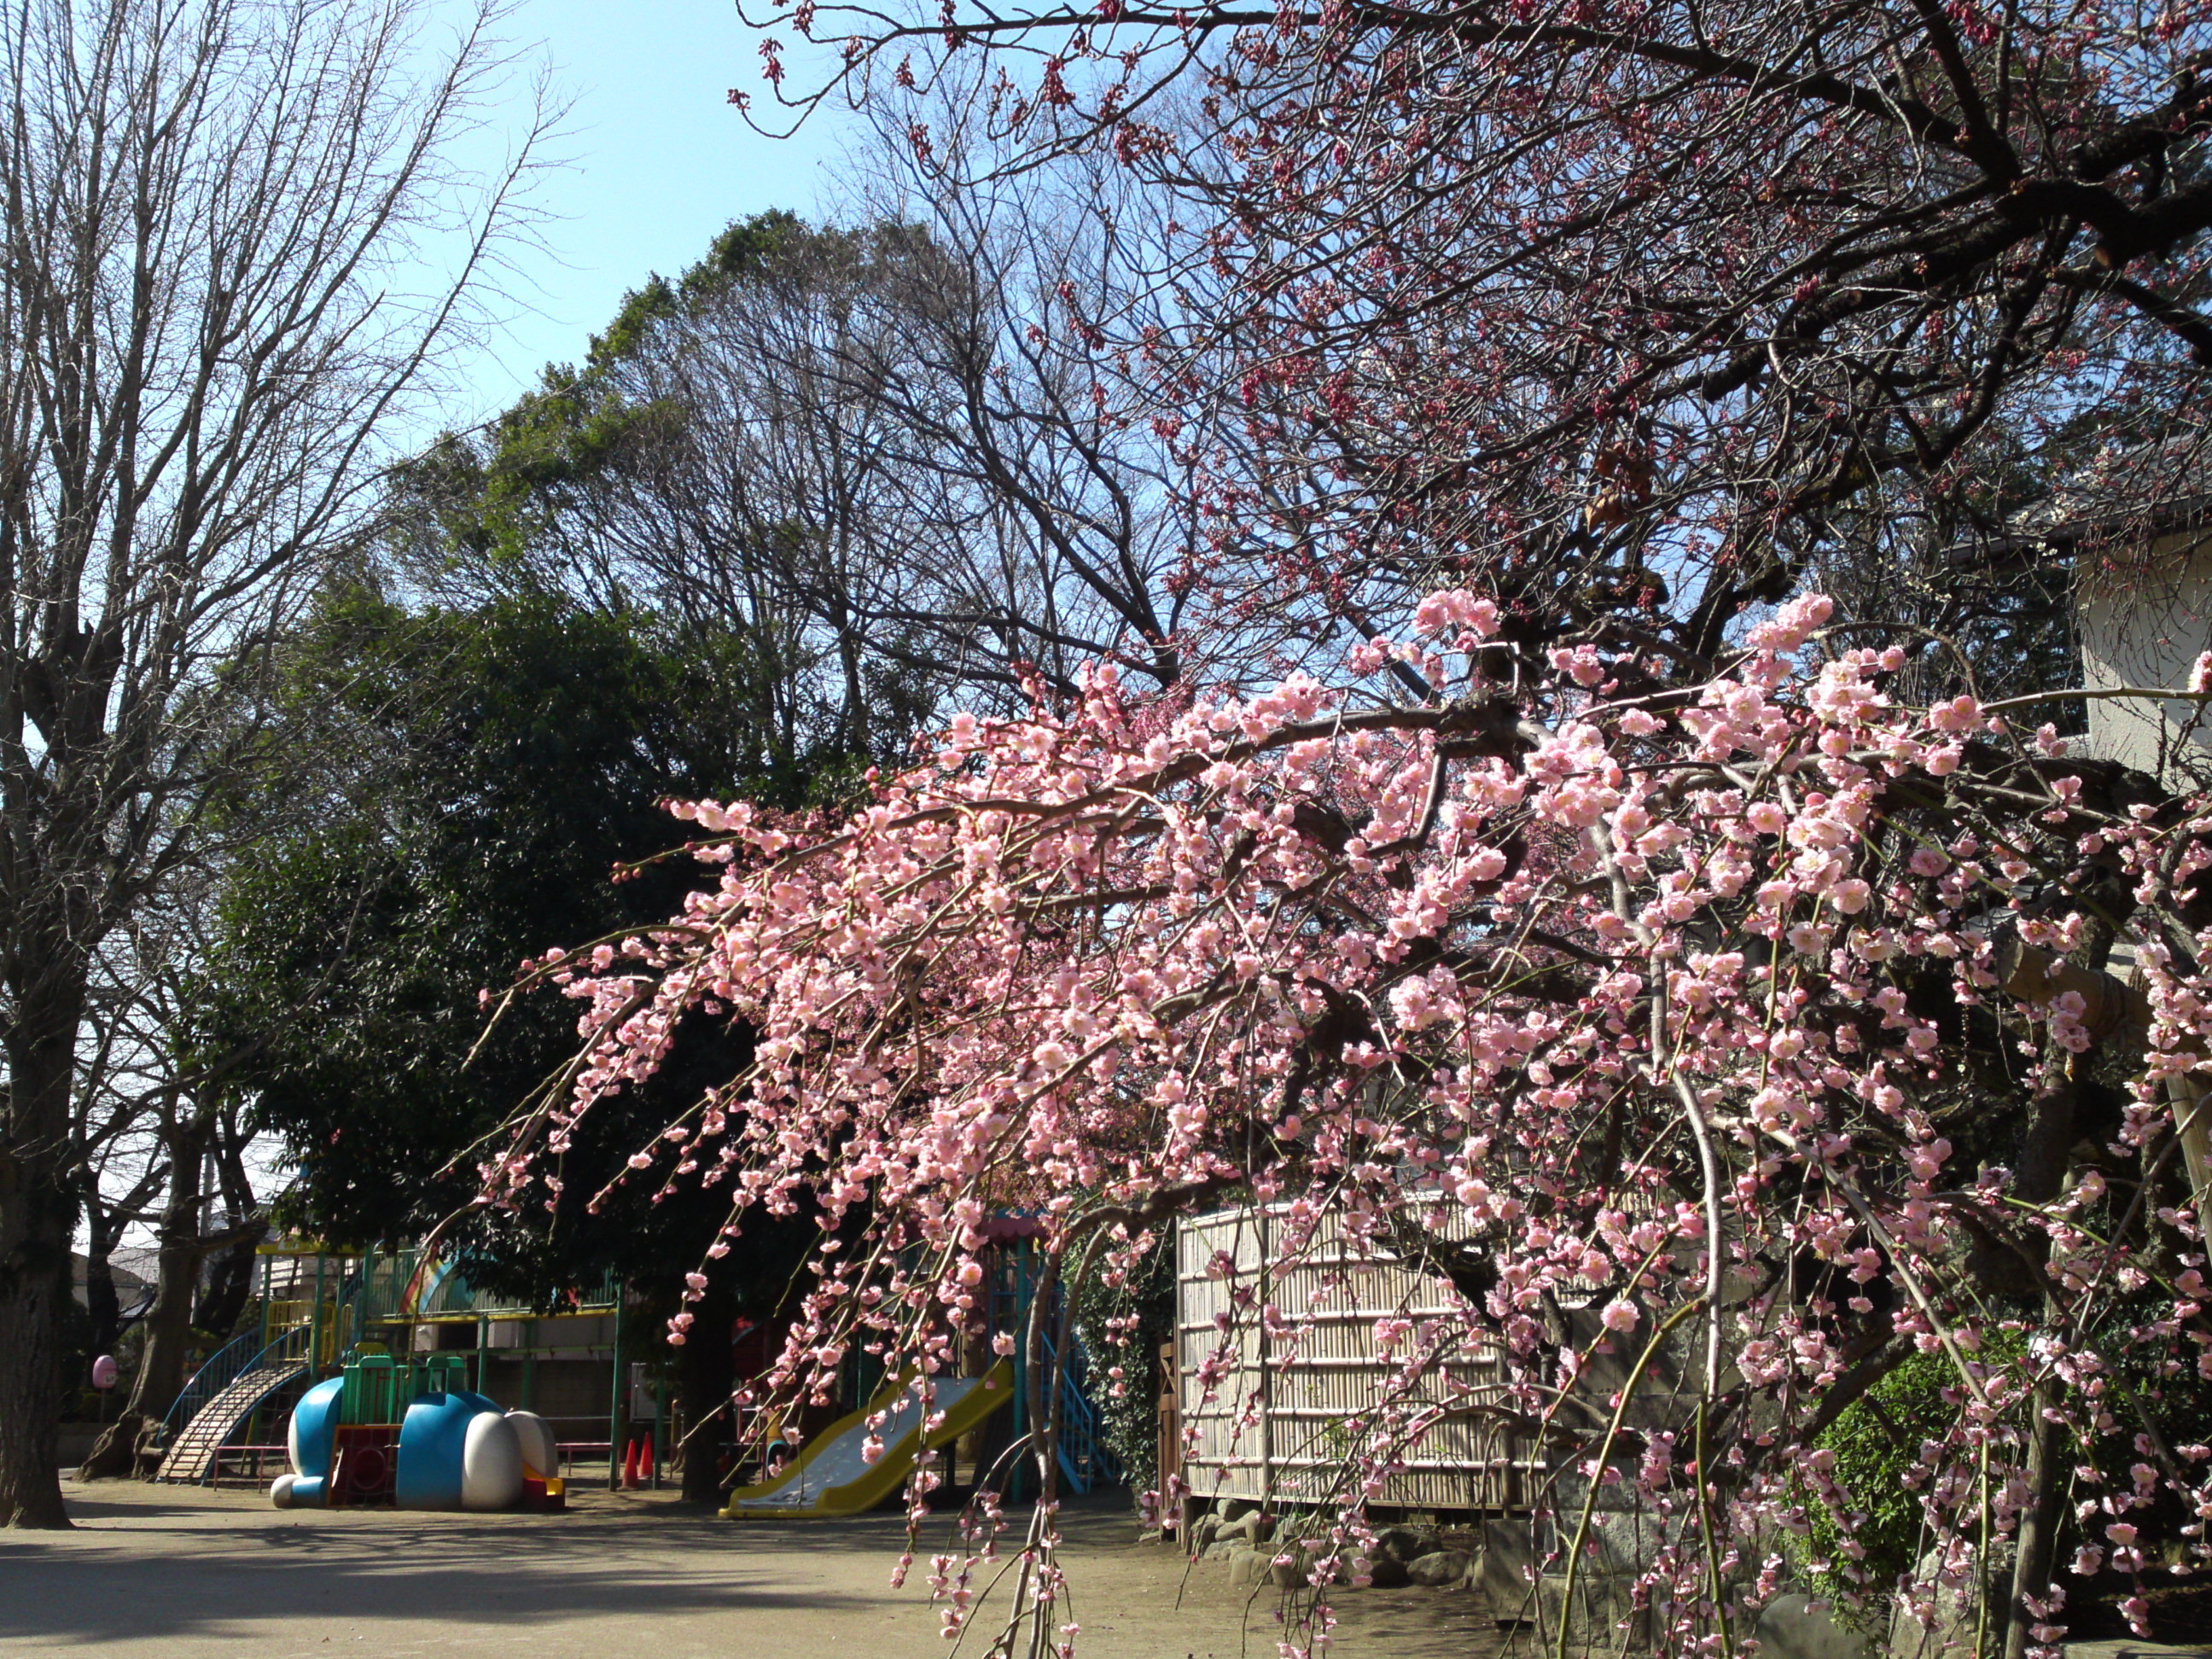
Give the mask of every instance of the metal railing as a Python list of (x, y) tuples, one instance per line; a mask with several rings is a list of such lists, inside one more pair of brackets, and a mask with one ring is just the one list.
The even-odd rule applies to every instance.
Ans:
[[(263, 1329), (272, 1334), (313, 1328), (319, 1330), (319, 1351), (314, 1360), (319, 1370), (330, 1369), (355, 1339), (356, 1310), (349, 1285), (322, 1300), (319, 1316), (316, 1304), (310, 1299), (271, 1300), (265, 1308)], [(303, 1346), (300, 1357), (307, 1357)]]
[(509, 1319), (613, 1311), (619, 1292), (618, 1277), (610, 1273), (574, 1287), (547, 1305), (478, 1289), (469, 1281), (467, 1258), (435, 1261), (425, 1273), (420, 1251), (406, 1249), (369, 1255), (347, 1279), (355, 1329), (364, 1334), (375, 1325), (457, 1322), (472, 1319)]
[(289, 1327), (265, 1342), (258, 1330), (239, 1337), (219, 1350), (195, 1370), (163, 1419), (159, 1443), (169, 1446), (208, 1403), (243, 1375), (268, 1364), (306, 1362), (313, 1328), (305, 1323)]
[(1055, 1450), (1061, 1474), (1074, 1495), (1086, 1494), (1097, 1486), (1119, 1484), (1124, 1477), (1118, 1459), (1105, 1441), (1099, 1415), (1089, 1395), (1089, 1356), (1079, 1337), (1072, 1335), (1066, 1364), (1059, 1364), (1049, 1337), (1044, 1340), (1045, 1358), (1057, 1374), (1060, 1396), (1060, 1429)]

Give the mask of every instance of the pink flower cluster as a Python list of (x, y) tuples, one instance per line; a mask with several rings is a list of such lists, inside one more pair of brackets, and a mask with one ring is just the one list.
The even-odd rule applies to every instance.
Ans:
[[(2212, 1480), (2197, 1453), (2137, 1456), (2118, 1376), (2212, 1376), (2197, 1212), (2174, 1194), (2174, 1099), (2209, 1068), (2212, 1000), (2193, 897), (2212, 825), (2190, 811), (2100, 811), (2059, 751), (1962, 697), (1923, 710), (1893, 698), (1894, 654), (1849, 649), (1801, 662), (1828, 602), (1801, 599), (1750, 630), (1734, 672), (1685, 694), (1621, 694), (1618, 660), (1588, 647), (1557, 653), (1549, 678), (1508, 690), (1478, 671), (1496, 605), (1452, 592), (1419, 608), (1422, 646), (1381, 640), (1356, 653), (1354, 673), (1418, 658), (1438, 695), (1411, 708), (1297, 677), (1261, 695), (1135, 700), (1102, 667), (1072, 704), (1000, 721), (956, 717), (916, 769), (885, 781), (835, 832), (805, 840), (742, 805), (689, 805), (716, 878), (660, 930), (556, 962), (587, 1044), (572, 1101), (497, 1165), (500, 1201), (518, 1203), (576, 1117), (660, 1066), (683, 1018), (709, 1005), (754, 1030), (756, 1057), (633, 1160), (637, 1176), (726, 1189), (726, 1249), (754, 1212), (817, 1216), (812, 1287), (772, 1385), (823, 1395), (855, 1346), (927, 1382), (986, 1358), (987, 1222), (1012, 1206), (1036, 1215), (1054, 1272), (1121, 1279), (1182, 1214), (1235, 1203), (1270, 1206), (1279, 1269), (1327, 1236), (1377, 1258), (1419, 1255), (1459, 1288), (1454, 1317), (1377, 1322), (1378, 1395), (1346, 1425), (1338, 1514), (1316, 1522), (1316, 1580), (1369, 1535), (1363, 1512), (1396, 1462), (1454, 1411), (1496, 1413), (1552, 1474), (1593, 1476), (1641, 1508), (1650, 1547), (1641, 1589), (1664, 1643), (1683, 1652), (1753, 1616), (1774, 1578), (1720, 1575), (1821, 1504), (1846, 1516), (1856, 1500), (1802, 1445), (1865, 1368), (1917, 1350), (1942, 1357), (1956, 1382), (1957, 1425), (1923, 1449), (1918, 1496), (1949, 1573), (2016, 1523), (2038, 1418), (2057, 1423), (2069, 1467), (2140, 1462), (2135, 1486), (2094, 1489), (2115, 1522), (2082, 1547), (2128, 1564), (2154, 1503), (2212, 1515)], [(2111, 1144), (2054, 1194), (2025, 1193), (1966, 1110), (1996, 1065), (2018, 1091), (2069, 1086), (2092, 1040), (2080, 994), (2027, 1000), (2004, 990), (2007, 950), (2077, 948), (2092, 919), (2051, 896), (2085, 862), (2129, 883), (2150, 1024)], [(1203, 1387), (1239, 1389), (1238, 1328), (1262, 1324), (1285, 1353), (1310, 1316), (1224, 1260), (1231, 1307), (1213, 1351), (1185, 1355)], [(1651, 1342), (1674, 1381), (1633, 1428), (1582, 1379), (1617, 1373)], [(977, 1555), (937, 1564), (950, 1629), (967, 1620)], [(1992, 1295), (1979, 1263), (1992, 1250), (2031, 1266), (2032, 1298)], [(2201, 1523), (2166, 1542), (2204, 1559)], [(1545, 1489), (1572, 1531), (1573, 1485)], [(1027, 1545), (1049, 1583), (1050, 1527)]]

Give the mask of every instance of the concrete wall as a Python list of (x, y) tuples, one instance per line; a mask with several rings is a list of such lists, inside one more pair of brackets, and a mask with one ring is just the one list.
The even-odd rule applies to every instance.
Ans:
[[(2154, 542), (2148, 556), (2088, 554), (2077, 575), (2077, 612), (2086, 684), (2093, 690), (2121, 686), (2185, 689), (2198, 654), (2212, 647), (2212, 533), (2197, 531)], [(2163, 778), (2176, 787), (2197, 780), (2212, 781), (2212, 714), (2194, 702), (2110, 699), (2089, 702), (2087, 752)]]
[(65, 1469), (73, 1468), (82, 1461), (104, 1428), (102, 1424), (64, 1423), (59, 1425), (58, 1432), (58, 1466)]

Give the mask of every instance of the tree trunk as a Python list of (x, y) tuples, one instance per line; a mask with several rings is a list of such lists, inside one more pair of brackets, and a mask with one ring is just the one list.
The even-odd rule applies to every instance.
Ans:
[(116, 1422), (104, 1431), (80, 1468), (80, 1479), (93, 1480), (135, 1474), (151, 1476), (151, 1466), (142, 1467), (149, 1430), (164, 1420), (181, 1391), (202, 1261), (201, 1209), (204, 1152), (213, 1127), (211, 1120), (199, 1112), (179, 1118), (173, 1101), (161, 1139), (171, 1176), (158, 1234), (159, 1249), (155, 1297), (146, 1317), (141, 1358), (127, 1404)]
[(216, 1127), (213, 1162), (223, 1204), (223, 1227), (237, 1235), (216, 1254), (191, 1322), (220, 1340), (232, 1335), (252, 1294), (257, 1247), (267, 1235), (267, 1222), (256, 1215), (256, 1200), (243, 1159), (243, 1141), (234, 1103), (224, 1107)]
[[(94, 1354), (112, 1353), (121, 1328), (119, 1301), (114, 1285), (110, 1258), (115, 1236), (112, 1218), (97, 1189), (96, 1180), (88, 1176), (83, 1198), (88, 1237), (87, 1300), (92, 1323), (91, 1346)], [(119, 1476), (131, 1472), (144, 1419), (126, 1408), (117, 1421), (106, 1427), (79, 1464), (76, 1478), (81, 1482)]]
[(145, 1322), (144, 1340), (128, 1409), (158, 1420), (167, 1414), (181, 1390), (202, 1257), (200, 1218), (204, 1152), (210, 1126), (196, 1115), (173, 1119), (163, 1133), (164, 1152), (171, 1166), (170, 1188), (160, 1225), (156, 1292)]
[[(78, 1467), (76, 1479), (81, 1483), (140, 1474), (150, 1479), (155, 1468), (148, 1431), (156, 1425), (135, 1410), (126, 1407), (114, 1422), (104, 1428)], [(142, 1468), (142, 1448), (148, 1462)]]
[(64, 1312), (71, 1291), (70, 1247), (78, 1187), (63, 1163), (69, 1152), (76, 1038), (83, 1001), (84, 977), (81, 969), (58, 951), (27, 983), (16, 984), (16, 1019), (5, 1041), (10, 1076), (0, 1151), (0, 1526), (52, 1528), (69, 1527), (59, 1482), (57, 1428), (61, 1403)]
[[(2078, 1086), (2069, 1066), (2066, 1075), (2051, 1079), (2029, 1102), (2021, 1146), (2014, 1161), (2013, 1196), (2027, 1204), (2046, 1204), (2063, 1189), (2075, 1141)], [(2008, 1241), (1977, 1229), (1968, 1258), (1968, 1271), (1983, 1288), (2004, 1297), (2024, 1299), (2039, 1295), (2043, 1287), (2041, 1271), (2049, 1256), (2050, 1241), (2047, 1233), (2023, 1226)]]
[(678, 1375), (678, 1395), (687, 1436), (682, 1465), (682, 1497), (686, 1503), (720, 1505), (723, 1497), (719, 1452), (731, 1429), (729, 1403), (735, 1380), (730, 1339), (736, 1318), (736, 1300), (728, 1287), (710, 1283), (702, 1300), (693, 1305), (695, 1322), (681, 1355)]
[[(947, 1449), (945, 1471), (955, 1492), (972, 1494), (981, 1490), (1012, 1442), (1012, 1412), (996, 1409)], [(963, 1334), (962, 1374), (972, 1377), (986, 1376), (998, 1362), (988, 1331), (977, 1329)], [(964, 1486), (954, 1480), (963, 1468), (966, 1472)], [(1009, 1479), (1002, 1473), (998, 1490), (1004, 1491)]]
[(204, 1112), (178, 1120), (173, 1108), (170, 1124), (161, 1137), (172, 1174), (160, 1225), (156, 1292), (148, 1316), (141, 1358), (125, 1408), (100, 1436), (80, 1467), (80, 1480), (154, 1474), (149, 1432), (164, 1420), (185, 1385), (185, 1365), (196, 1323), (223, 1334), (235, 1323), (250, 1289), (254, 1247), (266, 1231), (258, 1223), (226, 1248), (226, 1263), (243, 1255), (229, 1281), (221, 1273), (204, 1297), (199, 1294), (205, 1243), (202, 1228), (205, 1153), (215, 1125)]
[(252, 1294), (257, 1247), (267, 1235), (266, 1223), (247, 1223), (234, 1242), (224, 1246), (216, 1255), (204, 1293), (190, 1322), (220, 1340), (233, 1335)]
[(112, 1354), (121, 1330), (120, 1300), (114, 1284), (111, 1258), (116, 1239), (110, 1213), (100, 1198), (94, 1180), (88, 1176), (83, 1198), (87, 1238), (86, 1298), (90, 1323), (90, 1346), (94, 1355)]
[(2026, 1604), (2027, 1598), (2047, 1595), (2060, 1519), (2060, 1480), (2063, 1462), (2059, 1426), (2045, 1416), (2058, 1404), (2057, 1389), (2051, 1382), (2039, 1383), (2031, 1395), (2027, 1476), (2031, 1498), (2021, 1512), (2002, 1651), (2005, 1659), (2024, 1659), (2033, 1642), (2031, 1629), (2039, 1620)]

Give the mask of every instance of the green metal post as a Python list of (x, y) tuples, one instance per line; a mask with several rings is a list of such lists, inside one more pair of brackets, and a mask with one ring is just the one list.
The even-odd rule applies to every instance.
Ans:
[[(362, 1286), (354, 1334), (356, 1341), (367, 1340), (378, 1316), (376, 1280), (377, 1261), (375, 1250), (372, 1248), (366, 1252), (362, 1270)], [(410, 1322), (396, 1340), (397, 1345), (411, 1356), (414, 1351), (413, 1325)], [(394, 1340), (388, 1328), (386, 1334), (388, 1342)], [(404, 1260), (396, 1255), (394, 1261)]]
[(488, 1384), (489, 1319), (481, 1313), (478, 1317), (474, 1388), (476, 1392), (489, 1397), (489, 1391)]
[(368, 1334), (368, 1319), (373, 1309), (373, 1296), (376, 1253), (374, 1247), (367, 1247), (355, 1268), (354, 1289), (349, 1304), (349, 1316), (344, 1334), (349, 1346), (364, 1341)]
[(317, 1267), (311, 1311), (308, 1361), (310, 1376), (319, 1375), (322, 1361), (323, 1302), (325, 1255), (319, 1247), (316, 1256)]

